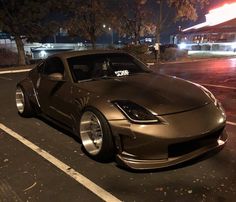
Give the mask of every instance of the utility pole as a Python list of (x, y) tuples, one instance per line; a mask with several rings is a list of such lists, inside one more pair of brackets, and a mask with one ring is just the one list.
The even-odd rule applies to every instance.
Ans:
[(57, 43), (56, 33), (55, 35), (54, 33), (53, 37), (54, 43)]
[(163, 15), (162, 17), (163, 5), (163, 0), (159, 0), (158, 3), (159, 1), (159, 13), (157, 21), (156, 34), (156, 44), (155, 46), (159, 47), (156, 50), (156, 63), (159, 67), (160, 59), (160, 52), (161, 54), (160, 49), (160, 34), (162, 27), (162, 19)]
[(114, 41), (114, 35), (113, 30), (110, 26), (109, 29), (110, 33), (111, 31), (111, 45), (113, 45)]

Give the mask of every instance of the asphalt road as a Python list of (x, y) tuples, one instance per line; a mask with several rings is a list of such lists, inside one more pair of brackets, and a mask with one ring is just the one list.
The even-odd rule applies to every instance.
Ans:
[(203, 84), (214, 93), (217, 98), (221, 101), (226, 110), (228, 117), (227, 129), (229, 136), (229, 141), (222, 151), (208, 158), (200, 158), (190, 162), (172, 168), (153, 171), (139, 172), (133, 172), (117, 167), (115, 162), (105, 164), (96, 162), (92, 160), (83, 153), (81, 145), (72, 135), (53, 127), (52, 125), (42, 120), (35, 118), (21, 118), (17, 113), (15, 106), (15, 84), (24, 77), (26, 73), (0, 74), (0, 122), (26, 139), (40, 148), (33, 151), (1, 129), (0, 132), (0, 202), (7, 201), (101, 201), (102, 199), (86, 188), (86, 183), (77, 181), (50, 162), (50, 159), (47, 160), (38, 154), (44, 150), (60, 161), (72, 168), (78, 173), (90, 180), (101, 188), (122, 201), (187, 201), (195, 202), (204, 201), (227, 201), (231, 202), (235, 201), (236, 193), (236, 73), (236, 59), (220, 59), (222, 60), (207, 61), (178, 64), (168, 64), (162, 65), (157, 71), (187, 79)]

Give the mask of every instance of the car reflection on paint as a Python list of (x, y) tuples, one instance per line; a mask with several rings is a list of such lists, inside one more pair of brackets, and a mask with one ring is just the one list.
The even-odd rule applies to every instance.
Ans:
[(223, 109), (212, 93), (205, 88), (197, 84), (174, 77), (154, 73), (136, 58), (124, 52), (116, 51), (83, 51), (79, 52), (67, 52), (51, 56), (43, 61), (30, 71), (27, 77), (16, 85), (16, 105), (20, 115), (29, 117), (37, 114), (47, 118), (72, 132), (80, 138), (86, 153), (94, 159), (100, 161), (107, 161), (116, 157), (116, 162), (120, 165), (134, 169), (149, 169), (165, 167), (177, 164), (222, 147), (226, 143), (227, 137), (225, 129), (226, 117)]

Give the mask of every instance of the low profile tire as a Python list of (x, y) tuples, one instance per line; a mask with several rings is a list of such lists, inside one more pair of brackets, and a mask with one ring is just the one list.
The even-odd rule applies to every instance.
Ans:
[(24, 117), (31, 117), (34, 113), (34, 112), (30, 104), (29, 98), (25, 90), (22, 86), (18, 85), (16, 88), (16, 106), (19, 114)]
[(111, 161), (114, 156), (114, 147), (111, 130), (107, 121), (103, 115), (97, 110), (95, 109), (90, 108), (86, 110), (85, 110), (81, 117), (80, 122), (80, 137), (84, 148), (88, 154), (90, 156), (94, 159), (98, 161), (107, 162)]

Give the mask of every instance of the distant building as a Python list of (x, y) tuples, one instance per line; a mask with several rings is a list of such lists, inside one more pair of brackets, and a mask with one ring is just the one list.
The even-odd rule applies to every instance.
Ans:
[(185, 48), (191, 50), (213, 50), (232, 51), (236, 50), (236, 3), (226, 4), (223, 6), (209, 11), (209, 13), (205, 15), (206, 17), (206, 21), (191, 27), (181, 30), (181, 33), (175, 36), (175, 40), (179, 45), (180, 47)]
[(10, 35), (10, 34), (3, 32), (0, 30), (0, 47), (12, 45), (12, 43), (14, 43), (12, 40), (11, 36)]
[(11, 38), (9, 34), (5, 33), (0, 31), (0, 44), (12, 43), (11, 42)]

